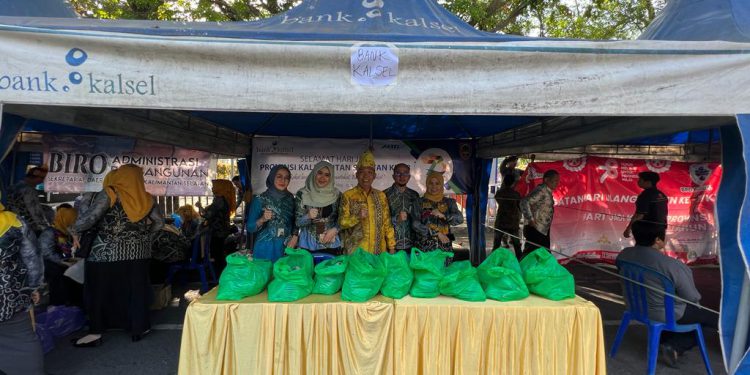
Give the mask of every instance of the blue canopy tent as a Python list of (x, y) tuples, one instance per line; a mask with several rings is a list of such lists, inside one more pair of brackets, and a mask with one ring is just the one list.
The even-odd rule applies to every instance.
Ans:
[[(0, 16), (0, 54), (12, 57), (0, 63), (0, 99), (4, 112), (0, 133), (13, 132), (12, 121), (31, 119), (234, 155), (246, 154), (255, 136), (323, 136), (333, 138), (388, 138), (422, 140), (468, 140), (474, 144), (478, 158), (473, 166), (471, 230), (473, 261), (482, 260), (483, 228), (490, 157), (663, 135), (722, 126), (725, 153), (736, 151), (723, 162), (727, 172), (718, 206), (723, 230), (721, 240), (725, 299), (739, 297), (742, 275), (747, 273), (747, 257), (737, 230), (747, 182), (743, 155), (746, 150), (735, 125), (728, 125), (738, 113), (750, 113), (750, 46), (747, 39), (719, 36), (689, 40), (724, 40), (733, 42), (626, 41), (616, 42), (548, 40), (478, 32), (431, 0), (399, 1), (358, 1), (308, 0), (286, 13), (262, 21), (230, 23), (191, 23)], [(390, 48), (399, 58), (398, 80), (387, 87), (366, 87), (352, 82), (349, 61), (353, 50), (364, 45)], [(734, 35), (747, 35), (747, 7), (738, 0), (703, 1), (732, 12)], [(746, 328), (724, 325), (732, 316), (722, 315), (722, 333), (727, 369), (747, 369), (745, 358), (735, 367), (728, 354), (734, 350), (746, 353), (747, 344), (728, 345), (731, 337)], [(673, 0), (653, 28), (692, 20), (683, 13), (669, 19), (669, 12), (685, 12), (694, 2)], [(676, 40), (650, 29), (645, 35), (656, 35), (653, 39)], [(703, 36), (719, 31), (717, 24), (710, 23)], [(129, 92), (121, 82), (135, 86)]]
[[(750, 200), (748, 193), (750, 167), (748, 163), (750, 152), (750, 115), (737, 115), (737, 126), (721, 126), (722, 152), (722, 161), (725, 172), (721, 184), (717, 206), (722, 274), (722, 291), (720, 329), (725, 365), (730, 373), (750, 373), (750, 360), (747, 337), (750, 327), (750, 236), (746, 230), (749, 217), (746, 208)], [(701, 40), (719, 40), (750, 43), (750, 2), (739, 0), (692, 1), (684, 0), (672, 0), (666, 6), (639, 39), (696, 41)]]

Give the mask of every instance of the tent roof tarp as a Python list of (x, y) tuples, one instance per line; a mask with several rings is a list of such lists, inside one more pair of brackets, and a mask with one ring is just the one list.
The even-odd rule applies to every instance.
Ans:
[(47, 18), (11, 19), (0, 17), (0, 24), (55, 29), (101, 31), (166, 36), (191, 36), (275, 40), (313, 41), (318, 40), (355, 40), (407, 42), (441, 41), (448, 42), (529, 40), (533, 38), (484, 32), (474, 28), (434, 1), (351, 1), (329, 0), (308, 0), (284, 13), (269, 18), (248, 22), (180, 22), (135, 20), (51, 19)]
[(657, 16), (639, 38), (643, 40), (669, 40), (696, 41), (719, 40), (737, 42), (750, 42), (750, 1), (744, 0), (713, 0), (709, 1), (699, 0), (670, 0), (665, 7)]

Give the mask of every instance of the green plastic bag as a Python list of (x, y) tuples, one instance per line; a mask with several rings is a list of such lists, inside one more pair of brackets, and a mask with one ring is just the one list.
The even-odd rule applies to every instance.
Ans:
[(274, 278), (268, 286), (268, 299), (272, 302), (289, 302), (298, 300), (311, 294), (314, 285), (313, 278), (313, 257), (307, 250), (286, 248), (285, 253), (286, 255), (274, 263), (273, 268), (273, 274)]
[(557, 259), (544, 248), (540, 248), (528, 254), (520, 263), (524, 279), (530, 292), (551, 300), (559, 300), (575, 298), (575, 285), (573, 275), (557, 262)]
[(408, 263), (406, 251), (399, 251), (394, 254), (384, 252), (379, 255), (385, 267), (387, 273), (383, 284), (381, 288), (381, 293), (388, 298), (400, 299), (409, 293), (413, 280), (413, 273)]
[(353, 254), (349, 256), (349, 263), (346, 272), (342, 292), (342, 299), (346, 301), (357, 302), (364, 302), (370, 299), (376, 295), (380, 289), (386, 275), (386, 269), (379, 257), (360, 248), (356, 250)]
[(314, 269), (315, 275), (315, 282), (312, 293), (317, 294), (331, 295), (336, 293), (341, 289), (344, 279), (345, 273), (348, 263), (348, 259), (346, 255), (342, 255), (331, 259), (326, 260), (316, 265)]
[(504, 248), (498, 248), (491, 253), (477, 268), (479, 280), (488, 298), (503, 301), (511, 301), (524, 299), (529, 296), (529, 291), (521, 274), (521, 268), (513, 252)]
[(270, 278), (272, 267), (272, 262), (260, 259), (250, 260), (244, 255), (237, 253), (233, 253), (226, 257), (227, 265), (220, 277), (217, 295), (217, 300), (237, 300), (260, 293), (266, 286)]
[(412, 248), (410, 262), (410, 266), (414, 271), (414, 281), (410, 291), (411, 296), (419, 298), (433, 298), (439, 296), (440, 292), (439, 285), (440, 280), (444, 277), (445, 262), (447, 258), (453, 257), (453, 253), (439, 250), (424, 252), (416, 248)]
[(462, 300), (480, 302), (486, 300), (486, 296), (477, 276), (477, 270), (472, 266), (470, 261), (466, 260), (452, 263), (445, 270), (444, 277), (440, 280), (439, 285), (440, 293), (444, 295), (453, 297)]

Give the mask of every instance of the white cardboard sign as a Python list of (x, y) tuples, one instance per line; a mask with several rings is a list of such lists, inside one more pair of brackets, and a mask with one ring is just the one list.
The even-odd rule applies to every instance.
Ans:
[(368, 86), (386, 86), (395, 84), (397, 80), (399, 60), (398, 56), (394, 50), (388, 47), (357, 46), (352, 49), (351, 58), (351, 81), (353, 85)]

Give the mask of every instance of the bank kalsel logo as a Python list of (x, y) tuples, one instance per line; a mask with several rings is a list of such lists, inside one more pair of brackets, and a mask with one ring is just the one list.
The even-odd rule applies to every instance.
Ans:
[(82, 48), (72, 48), (67, 53), (64, 59), (68, 66), (76, 68), (68, 73), (67, 81), (47, 70), (36, 73), (10, 73), (0, 72), (0, 90), (57, 93), (62, 92), (69, 93), (76, 87), (81, 87), (87, 94), (100, 95), (147, 96), (156, 96), (156, 79), (154, 75), (138, 76), (128, 73), (106, 73), (80, 72), (90, 56)]
[[(107, 75), (97, 74), (89, 72), (84, 77), (79, 71), (72, 71), (68, 76), (70, 83), (75, 85), (79, 85), (83, 83), (87, 86), (89, 94), (117, 95), (137, 96), (156, 95), (155, 81), (155, 77), (151, 75), (144, 77), (134, 77), (119, 73), (113, 76)], [(73, 48), (67, 52), (65, 59), (66, 63), (73, 67), (78, 67), (83, 65), (87, 61), (88, 57), (87, 52), (80, 48)], [(67, 92), (69, 88), (66, 86), (62, 89)]]
[(361, 4), (363, 8), (364, 14), (360, 16), (342, 11), (299, 17), (295, 17), (284, 14), (281, 20), (280, 24), (287, 24), (334, 23), (347, 23), (366, 22), (369, 20), (382, 17), (384, 22), (398, 26), (422, 28), (426, 29), (439, 30), (451, 33), (458, 33), (459, 29), (454, 25), (442, 23), (437, 20), (429, 20), (424, 17), (412, 18), (401, 17), (389, 11), (384, 12), (385, 0), (362, 0)]

